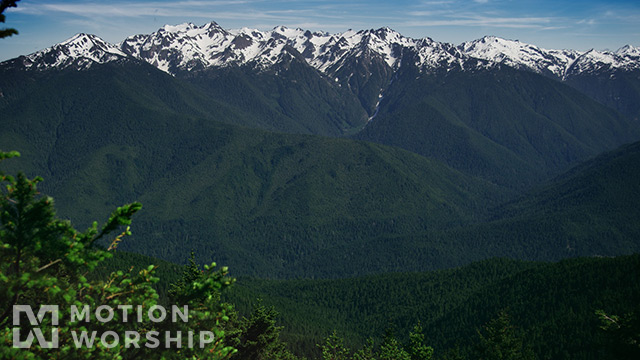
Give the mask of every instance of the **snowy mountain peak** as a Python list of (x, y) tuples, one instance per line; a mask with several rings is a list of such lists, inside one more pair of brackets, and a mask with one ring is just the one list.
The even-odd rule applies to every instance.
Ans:
[(304, 35), (305, 31), (299, 28), (293, 29), (288, 28), (284, 26), (277, 26), (279, 27), (275, 27), (272, 31), (274, 33), (280, 34), (287, 38), (290, 38), (299, 36)]
[(164, 26), (153, 33), (130, 36), (117, 45), (112, 45), (93, 35), (80, 34), (48, 49), (20, 58), (25, 66), (40, 69), (73, 66), (83, 68), (95, 63), (102, 63), (130, 57), (145, 61), (166, 72), (173, 74), (183, 71), (203, 70), (207, 68), (251, 64), (259, 68), (267, 68), (287, 57), (287, 53), (298, 56), (313, 67), (329, 75), (335, 74), (353, 59), (381, 60), (394, 70), (410, 61), (423, 72), (455, 69), (464, 70), (501, 64), (563, 79), (580, 72), (631, 70), (640, 69), (640, 48), (627, 45), (616, 52), (600, 51), (547, 50), (515, 40), (508, 40), (493, 36), (488, 36), (456, 46), (426, 38), (418, 39), (408, 38), (388, 27), (358, 31), (350, 30), (335, 34), (279, 26), (267, 31), (247, 28), (226, 30), (214, 21), (200, 26), (189, 23)]
[(477, 40), (461, 44), (458, 48), (469, 56), (481, 59), (488, 60), (493, 63), (501, 63), (516, 68), (532, 70), (539, 73), (550, 74), (561, 78), (565, 75), (566, 71), (580, 54), (574, 51), (558, 50), (547, 50), (515, 40), (508, 40), (493, 36), (486, 36)]
[(29, 55), (23, 58), (22, 62), (25, 67), (30, 68), (42, 69), (49, 68), (63, 68), (73, 66), (80, 68), (87, 68), (96, 63), (101, 64), (128, 57), (125, 53), (121, 51), (119, 47), (108, 43), (94, 35), (81, 33), (74, 36), (52, 47)]
[(374, 34), (381, 38), (383, 40), (387, 40), (387, 37), (398, 38), (402, 37), (403, 36), (394, 30), (388, 27), (383, 27), (375, 30), (370, 30), (369, 32)]
[(597, 51), (592, 49), (580, 55), (576, 60), (570, 70), (570, 75), (581, 73), (608, 73), (613, 74), (615, 70), (631, 71), (640, 69), (640, 62), (638, 56), (633, 53), (639, 49), (631, 47), (626, 47), (617, 52), (603, 51)]
[(76, 35), (73, 37), (62, 42), (54, 47), (68, 52), (69, 56), (82, 57), (80, 56), (88, 57), (92, 57), (98, 53), (109, 53), (124, 56), (124, 55), (117, 46), (108, 43), (94, 35), (81, 33)]
[(174, 73), (179, 70), (191, 70), (219, 66), (226, 66), (252, 63), (260, 67), (267, 67), (279, 61), (287, 48), (294, 48), (312, 66), (322, 71), (331, 68), (335, 70), (349, 56), (358, 56), (368, 51), (380, 57), (390, 66), (394, 67), (398, 66), (403, 47), (415, 47), (417, 42), (407, 38), (389, 28), (382, 28), (375, 30), (350, 31), (333, 35), (327, 33), (306, 31), (299, 28), (294, 29), (283, 26), (279, 26), (267, 31), (246, 28), (226, 31), (214, 23), (200, 27), (189, 24), (164, 27), (158, 31), (149, 35), (136, 35), (125, 40), (121, 45), (122, 50), (129, 55), (144, 60), (169, 73)]
[(629, 56), (640, 57), (640, 48), (629, 45), (625, 45), (617, 51), (615, 52), (619, 55), (624, 56)]

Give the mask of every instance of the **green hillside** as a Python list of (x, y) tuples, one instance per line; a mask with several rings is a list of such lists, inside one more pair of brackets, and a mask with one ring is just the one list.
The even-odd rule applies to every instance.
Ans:
[(572, 86), (605, 105), (615, 109), (627, 117), (637, 122), (640, 117), (640, 71), (636, 70), (634, 71), (623, 71), (605, 72), (601, 74), (590, 74), (586, 73), (578, 74), (574, 74), (565, 80), (568, 85)]
[[(440, 244), (416, 244), (411, 235), (460, 225), (480, 217), (488, 204), (496, 204), (504, 197), (497, 187), (450, 169), (440, 163), (403, 150), (353, 140), (281, 134), (226, 125), (211, 118), (237, 115), (233, 109), (214, 103), (208, 104), (217, 111), (205, 116), (186, 110), (193, 99), (176, 90), (170, 77), (140, 74), (135, 68), (113, 66), (110, 71), (64, 72), (56, 76), (34, 73), (31, 85), (16, 87), (15, 91), (7, 91), (1, 108), (5, 129), (2, 133), (3, 146), (21, 151), (22, 157), (6, 165), (9, 171), (24, 169), (30, 175), (40, 174), (46, 179), (41, 188), (55, 198), (61, 214), (83, 227), (104, 216), (115, 206), (133, 201), (141, 201), (145, 207), (137, 220), (135, 240), (127, 243), (126, 249), (168, 260), (181, 261), (192, 248), (202, 263), (215, 258), (237, 269), (239, 274), (293, 277), (343, 276), (403, 269), (406, 265), (415, 270), (446, 266), (458, 257), (457, 251)], [(141, 86), (145, 76), (164, 82), (156, 87)], [(414, 257), (411, 249), (424, 248), (421, 256)]]
[(385, 92), (378, 115), (355, 138), (401, 147), (420, 154), (438, 159), (465, 173), (478, 176), (500, 185), (522, 190), (560, 173), (572, 166), (604, 151), (611, 150), (623, 144), (640, 139), (639, 122), (628, 119), (571, 88), (556, 81), (534, 74), (506, 68), (473, 72), (453, 72), (445, 74), (421, 74), (407, 67)]
[[(540, 110), (525, 123), (514, 123), (522, 138), (510, 144), (525, 150), (518, 152), (487, 138), (509, 130), (478, 121), (474, 126), (489, 126), (482, 136), (468, 124), (454, 123), (478, 150), (459, 148), (477, 158), (453, 157), (468, 164), (463, 172), (406, 150), (368, 142), (328, 137), (277, 133), (226, 124), (227, 119), (246, 119), (236, 105), (187, 95), (202, 84), (189, 84), (141, 67), (111, 65), (110, 71), (17, 74), (4, 78), (0, 110), (4, 127), (0, 135), (1, 146), (22, 151), (22, 157), (2, 163), (7, 174), (22, 169), (45, 178), (39, 189), (55, 198), (59, 213), (82, 228), (105, 216), (116, 206), (136, 200), (145, 208), (134, 217), (133, 234), (118, 249), (144, 254), (123, 253), (92, 275), (100, 277), (112, 270), (161, 262), (158, 292), (164, 295), (180, 271), (172, 262), (182, 262), (193, 249), (199, 263), (215, 261), (230, 267), (239, 280), (226, 299), (247, 315), (258, 298), (279, 310), (285, 339), (296, 353), (317, 358), (317, 345), (334, 329), (354, 348), (361, 347), (368, 336), (379, 340), (392, 323), (403, 342), (409, 329), (419, 321), (438, 357), (455, 348), (466, 357), (472, 357), (478, 329), (505, 309), (538, 359), (609, 359), (608, 339), (600, 330), (595, 310), (624, 315), (636, 309), (640, 296), (640, 256), (634, 255), (615, 258), (578, 258), (547, 264), (504, 259), (480, 260), (500, 256), (524, 260), (552, 260), (580, 256), (611, 256), (640, 252), (638, 219), (640, 142), (598, 156), (522, 197), (504, 204), (513, 192), (467, 174), (501, 166), (513, 172), (501, 183), (501, 171), (491, 181), (513, 188), (529, 186), (597, 149), (613, 146), (624, 131), (635, 137), (632, 127), (607, 111), (601, 113), (609, 130), (594, 122), (592, 127), (564, 131), (569, 124), (543, 120), (541, 129), (531, 124), (547, 110)], [(573, 144), (564, 152), (541, 145), (546, 136)], [(542, 174), (539, 179), (522, 179), (527, 172)], [(369, 132), (388, 112), (365, 127)], [(590, 102), (584, 111), (602, 109)], [(579, 121), (570, 114), (564, 120)]]
[[(559, 259), (565, 256), (608, 256), (631, 253), (640, 251), (640, 228), (637, 220), (640, 216), (637, 205), (640, 201), (640, 143), (634, 143), (602, 155), (575, 168), (541, 188), (517, 200), (497, 208), (491, 221), (447, 232), (444, 236), (465, 243), (474, 243), (478, 253), (485, 247), (485, 254), (530, 259)], [(510, 247), (511, 251), (507, 253), (501, 251)]]

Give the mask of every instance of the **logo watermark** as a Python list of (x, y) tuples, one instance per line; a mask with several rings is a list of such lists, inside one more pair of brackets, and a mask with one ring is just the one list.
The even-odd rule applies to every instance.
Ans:
[[(86, 347), (91, 348), (98, 344), (105, 348), (113, 348), (123, 343), (126, 348), (140, 348), (142, 339), (146, 348), (192, 348), (196, 346), (202, 348), (215, 341), (213, 331), (165, 331), (161, 332), (153, 330), (142, 333), (135, 330), (127, 330), (120, 333), (111, 330), (102, 332), (85, 330), (77, 331), (72, 329), (70, 333), (73, 343), (76, 348)], [(29, 349), (33, 344), (35, 334), (39, 347), (50, 349), (59, 347), (59, 305), (41, 305), (36, 315), (30, 305), (13, 305), (13, 348)], [(121, 315), (118, 320), (122, 323), (143, 322), (146, 318), (152, 323), (161, 323), (166, 321), (187, 323), (189, 319), (189, 311), (186, 305), (181, 307), (174, 305), (168, 310), (162, 305), (154, 305), (145, 311), (142, 306), (118, 305), (115, 309), (107, 305), (97, 306), (93, 312), (88, 304), (80, 307), (72, 304), (69, 310), (69, 319), (71, 323), (90, 323), (92, 319), (92, 312), (97, 323), (108, 323), (114, 321), (117, 312)], [(20, 322), (22, 312), (26, 315), (32, 327), (25, 340), (22, 340)], [(49, 339), (45, 339), (41, 326), (46, 315), (50, 313), (52, 330)]]
[(46, 313), (51, 313), (51, 326), (58, 326), (58, 305), (41, 305), (36, 317), (30, 305), (13, 305), (13, 348), (30, 348), (34, 339), (34, 333), (41, 348), (58, 348), (59, 340), (57, 327), (52, 328), (49, 342), (45, 338), (41, 328), (36, 327), (29, 331), (29, 333), (25, 341), (21, 341), (21, 328), (16, 326), (20, 326), (20, 314), (25, 312), (31, 326), (35, 326), (40, 325), (43, 321)]

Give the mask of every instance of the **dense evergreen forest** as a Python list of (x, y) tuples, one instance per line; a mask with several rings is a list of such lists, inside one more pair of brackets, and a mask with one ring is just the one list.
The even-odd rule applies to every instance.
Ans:
[[(232, 279), (226, 266), (217, 270), (214, 264), (203, 268), (196, 263), (193, 254), (184, 267), (135, 254), (117, 251), (117, 247), (131, 234), (131, 217), (140, 210), (140, 204), (135, 203), (117, 208), (101, 229), (95, 224), (85, 232), (76, 231), (69, 222), (57, 219), (51, 198), (40, 195), (37, 189), (38, 178), (31, 180), (21, 174), (16, 177), (2, 175), (6, 188), (2, 198), (2, 282), (5, 289), (1, 303), (5, 310), (18, 302), (30, 304), (87, 302), (93, 304), (139, 303), (143, 305), (181, 303), (200, 309), (203, 322), (197, 324), (213, 329), (218, 339), (209, 349), (219, 358), (274, 359), (293, 359), (297, 357), (332, 359), (362, 359), (499, 358), (507, 352), (512, 359), (585, 359), (634, 358), (640, 350), (637, 336), (640, 293), (640, 255), (611, 258), (579, 258), (552, 263), (526, 262), (504, 259), (492, 259), (453, 269), (422, 273), (394, 273), (347, 279), (325, 280), (264, 280), (248, 278)], [(37, 358), (47, 358), (60, 351), (76, 356), (136, 358), (140, 353), (122, 345), (105, 349), (73, 348), (71, 343), (66, 343), (59, 349), (36, 348), (31, 354)], [(5, 344), (10, 343), (11, 332), (6, 311), (3, 317)], [(138, 328), (171, 328), (172, 324), (156, 324), (146, 319)], [(3, 349), (3, 357), (21, 357), (23, 349)], [(101, 237), (110, 238), (108, 249), (92, 246)], [(64, 323), (62, 334), (79, 325)], [(3, 157), (13, 157), (17, 153), (3, 153)], [(209, 311), (217, 312), (218, 316), (212, 319)]]
[(335, 328), (354, 347), (364, 344), (365, 339), (383, 334), (388, 327), (394, 326), (404, 342), (413, 325), (420, 323), (430, 346), (434, 347), (436, 356), (443, 356), (448, 350), (456, 349), (467, 357), (472, 356), (477, 339), (477, 331), (503, 311), (508, 314), (511, 324), (518, 328), (525, 345), (540, 359), (600, 359), (606, 351), (606, 337), (599, 327), (600, 323), (595, 311), (601, 309), (608, 313), (627, 314), (636, 310), (639, 298), (640, 257), (635, 255), (621, 258), (586, 258), (567, 260), (556, 263), (529, 263), (503, 259), (489, 260), (454, 269), (433, 272), (388, 274), (352, 279), (318, 281), (304, 280), (272, 281), (240, 279), (228, 297), (239, 307), (253, 297), (261, 297), (264, 304), (277, 305), (283, 314), (286, 335), (291, 334), (291, 343), (296, 343), (310, 351), (312, 342), (301, 341), (300, 336), (318, 337)]

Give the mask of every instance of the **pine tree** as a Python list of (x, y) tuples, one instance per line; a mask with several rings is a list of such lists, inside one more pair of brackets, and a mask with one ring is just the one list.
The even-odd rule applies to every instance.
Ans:
[(423, 333), (423, 329), (420, 323), (418, 323), (409, 334), (409, 353), (411, 357), (411, 360), (430, 360), (433, 355), (433, 348), (425, 344), (425, 337)]
[(286, 347), (286, 344), (280, 340), (280, 334), (282, 327), (276, 326), (276, 321), (278, 313), (273, 307), (267, 308), (260, 302), (256, 305), (252, 315), (248, 318), (243, 318), (236, 327), (229, 335), (228, 343), (239, 351), (232, 359), (263, 360), (292, 360), (296, 358)]
[(487, 360), (528, 360), (534, 358), (532, 352), (524, 347), (522, 338), (510, 321), (507, 311), (499, 311), (498, 317), (491, 320), (485, 325), (482, 332), (478, 331), (479, 339), (476, 349), (478, 359)]
[(382, 360), (411, 360), (410, 354), (404, 350), (400, 343), (396, 338), (392, 327), (390, 326), (387, 330), (381, 346), (379, 350), (379, 358)]
[(376, 360), (376, 358), (374, 348), (374, 341), (372, 338), (368, 338), (366, 343), (363, 348), (357, 351), (353, 356), (353, 360)]
[(344, 346), (344, 340), (338, 336), (335, 330), (327, 337), (322, 345), (317, 345), (321, 348), (322, 354), (322, 360), (348, 360), (350, 355), (350, 350)]
[(203, 277), (203, 270), (196, 264), (195, 259), (195, 255), (194, 251), (191, 251), (190, 257), (188, 260), (189, 263), (184, 267), (182, 276), (177, 282), (170, 284), (168, 292), (170, 299), (179, 301), (184, 295), (187, 291), (188, 284), (191, 284), (199, 279)]

